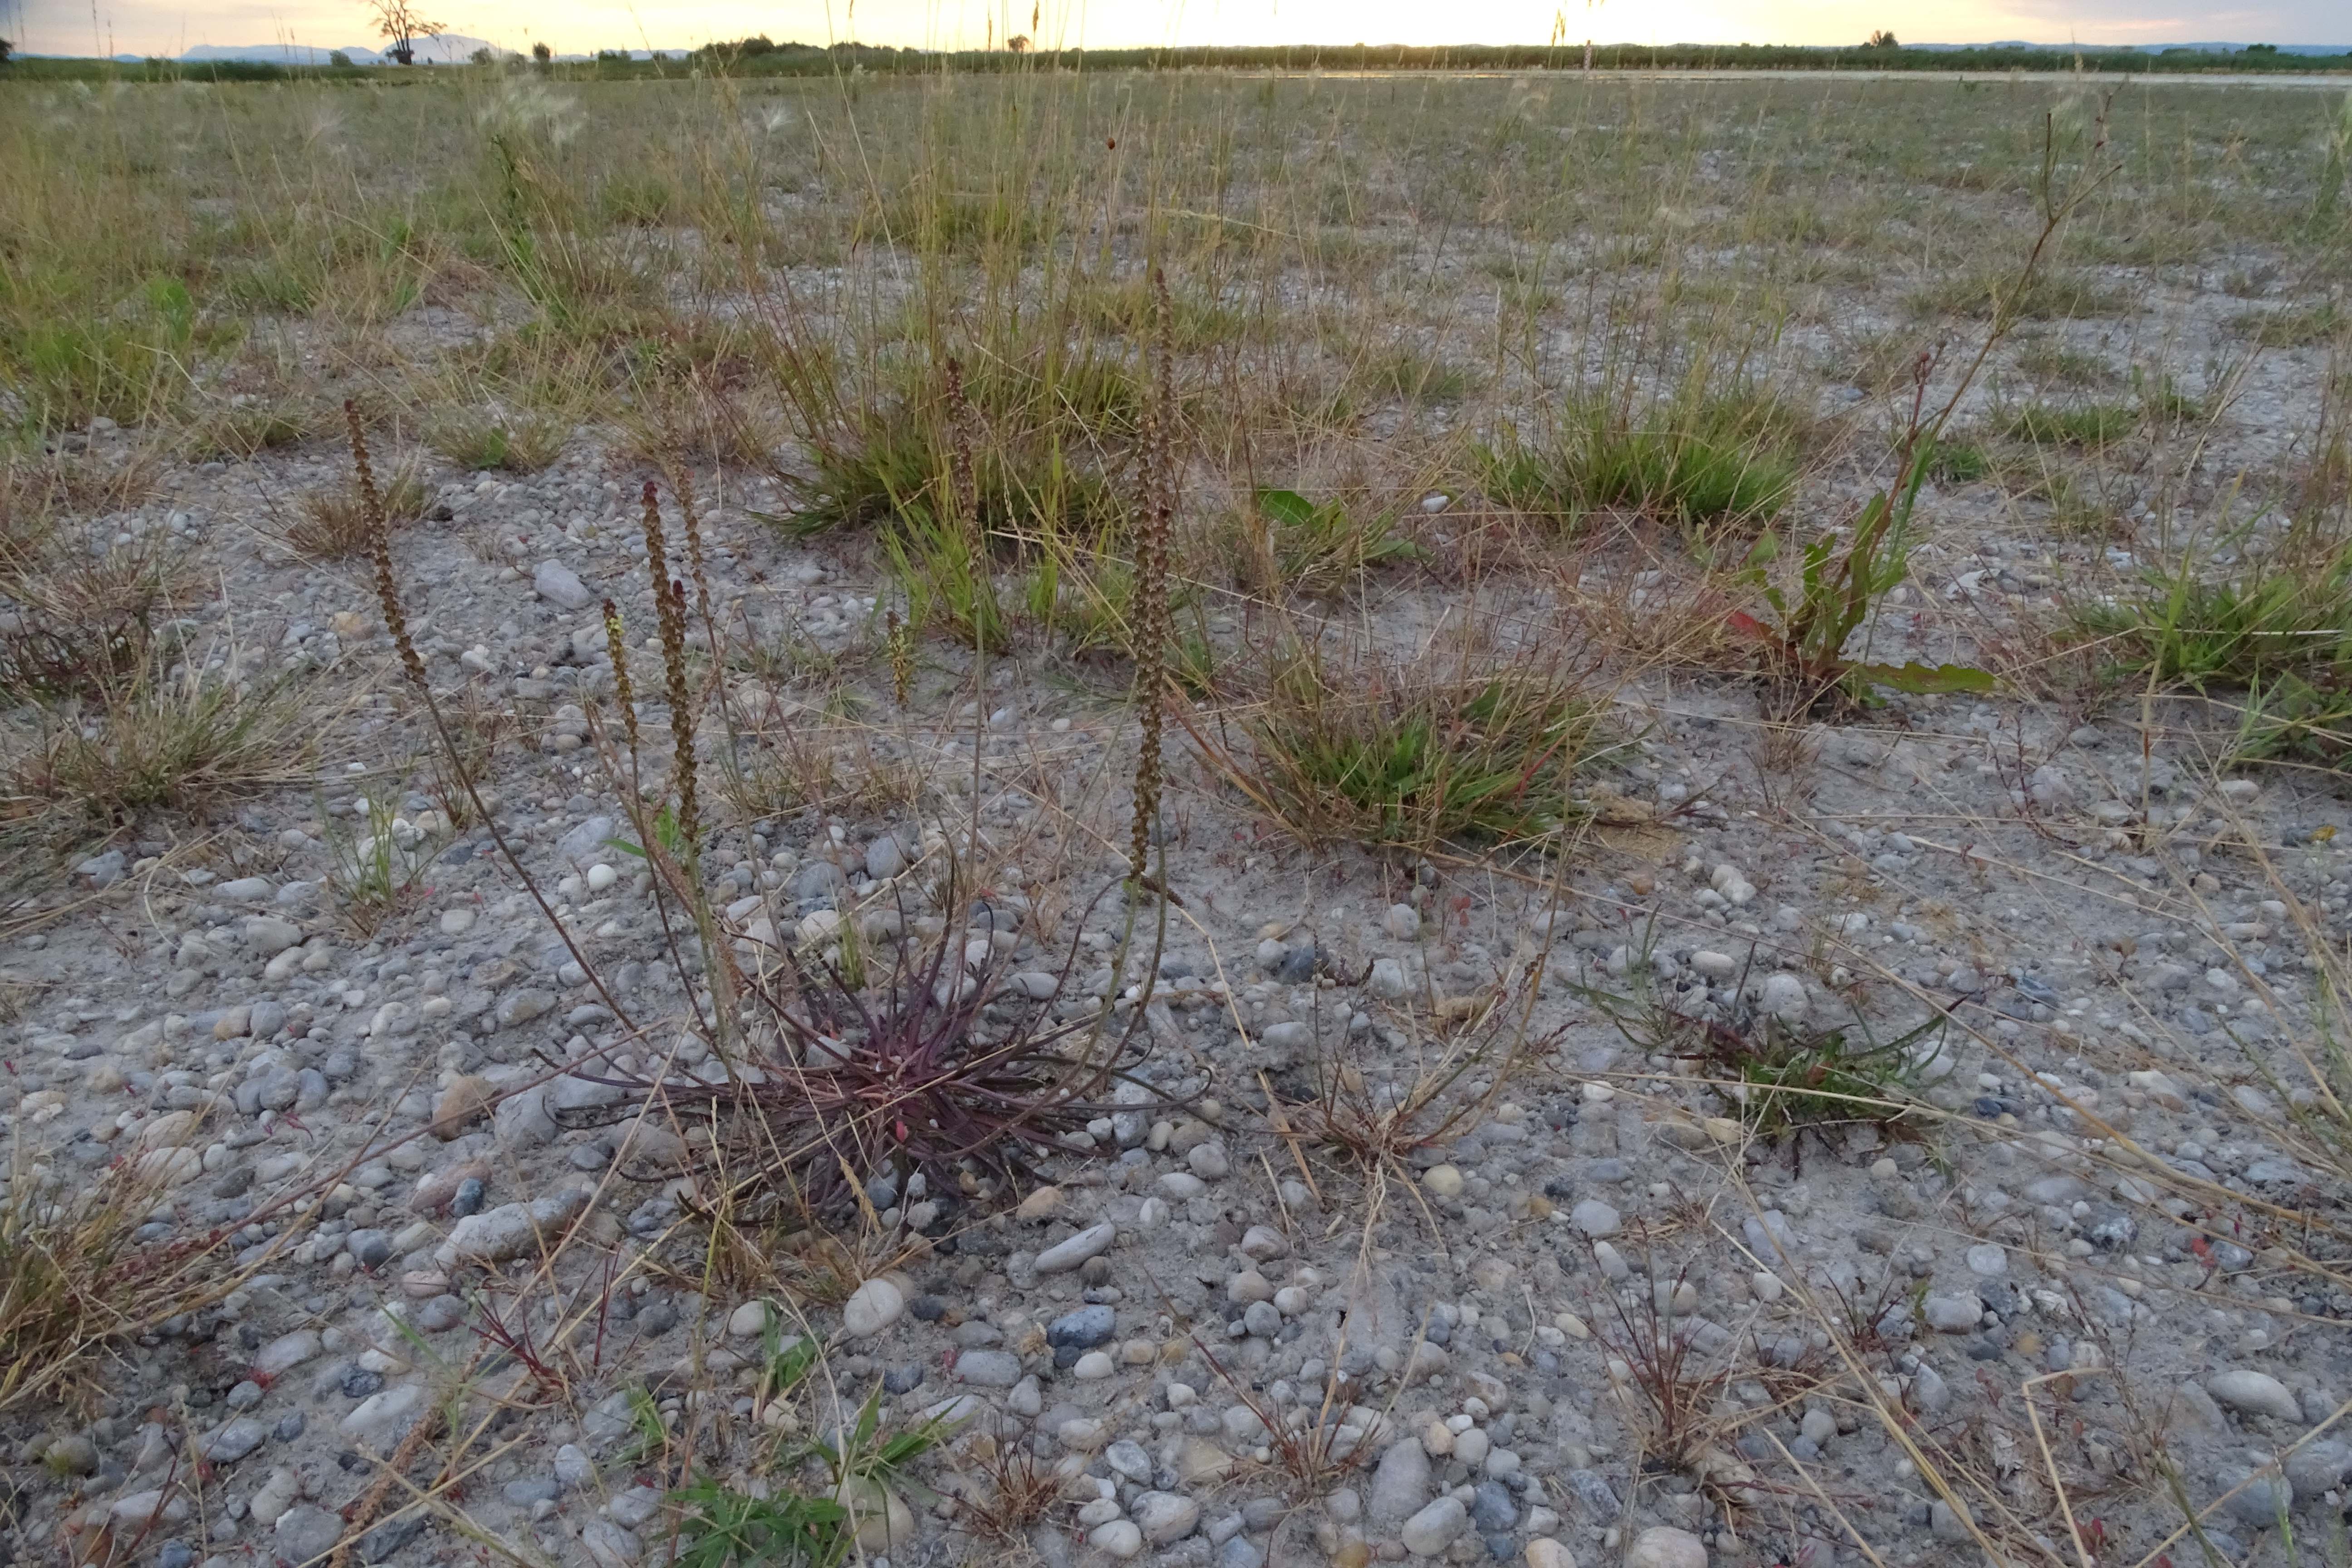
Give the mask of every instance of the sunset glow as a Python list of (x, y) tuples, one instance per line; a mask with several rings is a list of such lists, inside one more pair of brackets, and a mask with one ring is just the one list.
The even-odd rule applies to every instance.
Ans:
[[(975, 47), (1029, 33), (1044, 47), (1394, 43), (1429, 45), (1544, 41), (1557, 30), (1576, 41), (1853, 44), (1877, 27), (1895, 27), (1906, 41), (2139, 44), (2200, 41), (2344, 43), (2344, 12), (2327, 0), (2294, 0), (2213, 9), (2148, 9), (2124, 0), (1923, 0), (1893, 8), (1879, 0), (1612, 0), (1565, 9), (1526, 0), (1470, 0), (1442, 7), (1385, 0), (1113, 0), (1064, 6), (989, 5), (982, 0), (872, 0), (628, 4), (609, 0), (555, 5), (538, 0), (454, 0), (428, 11), (452, 31), (519, 49), (541, 40), (567, 54), (621, 47), (675, 49), (761, 32), (780, 42), (856, 41), (905, 47)], [(14, 0), (0, 8), (0, 25), (29, 52), (176, 55), (195, 46), (291, 43), (326, 48), (376, 43), (363, 6), (342, 0), (224, 0), (194, 5), (142, 0)]]

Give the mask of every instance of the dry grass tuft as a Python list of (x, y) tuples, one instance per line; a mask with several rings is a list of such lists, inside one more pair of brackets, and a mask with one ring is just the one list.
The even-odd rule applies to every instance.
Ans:
[[(289, 547), (309, 559), (333, 560), (363, 553), (370, 548), (371, 526), (362, 498), (352, 489), (316, 489), (302, 499), (302, 516), (284, 529), (281, 536)], [(385, 523), (409, 523), (426, 516), (434, 496), (419, 468), (413, 464), (396, 469), (381, 487), (380, 497)]]
[(179, 1161), (194, 1159), (194, 1151), (159, 1148), (69, 1189), (30, 1171), (18, 1171), (0, 1205), (0, 1414), (26, 1405), (79, 1402), (97, 1394), (101, 1373), (94, 1360), (102, 1347), (217, 1301), (236, 1283), (219, 1250), (198, 1244), (149, 1245), (136, 1234), (168, 1194), (168, 1176)]
[(19, 700), (63, 697), (100, 697), (152, 658), (160, 618), (195, 603), (201, 593), (191, 559), (176, 543), (152, 535), (131, 543), (100, 545), (74, 531), (65, 531), (0, 548), (0, 593), (14, 606), (0, 621), (0, 697)]
[(105, 679), (94, 700), (59, 715), (42, 717), (37, 732), (8, 768), (7, 816), (16, 820), (53, 816), (85, 826), (122, 825), (155, 806), (198, 813), (224, 797), (308, 779), (318, 740), (316, 716), (302, 703), (300, 685), (289, 675), (248, 682), (206, 670), (199, 655), (173, 664), (158, 649), (123, 674)]

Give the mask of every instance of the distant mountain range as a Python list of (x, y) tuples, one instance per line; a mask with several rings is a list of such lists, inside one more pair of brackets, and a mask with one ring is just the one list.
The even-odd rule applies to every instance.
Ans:
[[(355, 45), (331, 48), (289, 44), (198, 46), (177, 57), (181, 62), (250, 61), (289, 66), (327, 66), (335, 53), (343, 54), (352, 65), (371, 66), (387, 63), (383, 53), (373, 47)], [(422, 64), (467, 64), (476, 50), (490, 46), (487, 40), (465, 35), (446, 34), (415, 39), (415, 60)]]

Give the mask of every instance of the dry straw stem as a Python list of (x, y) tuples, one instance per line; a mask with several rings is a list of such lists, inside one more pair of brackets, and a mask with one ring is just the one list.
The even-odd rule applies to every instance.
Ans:
[(1136, 697), (1139, 726), (1134, 816), (1129, 854), (1129, 879), (1139, 887), (1146, 885), (1151, 834), (1159, 814), (1162, 779), (1161, 741), (1166, 679), (1165, 663), (1169, 631), (1169, 546), (1176, 504), (1174, 457), (1175, 410), (1168, 291), (1164, 275), (1156, 266), (1151, 274), (1154, 315), (1152, 392), (1147, 404), (1143, 447), (1145, 502), (1138, 540), (1138, 625), (1134, 641)]

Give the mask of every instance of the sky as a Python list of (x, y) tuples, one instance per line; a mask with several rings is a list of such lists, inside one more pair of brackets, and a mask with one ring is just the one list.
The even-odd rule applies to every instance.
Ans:
[[(425, 15), (455, 32), (520, 48), (540, 40), (564, 53), (623, 47), (676, 48), (762, 32), (776, 40), (961, 47), (1033, 30), (1041, 45), (1106, 47), (1160, 44), (1394, 43), (1418, 44), (1544, 42), (1559, 20), (1569, 37), (1627, 43), (1858, 43), (1874, 28), (1894, 26), (1906, 42), (1980, 42), (2015, 38), (2044, 43), (2133, 44), (2220, 40), (2313, 44), (2352, 42), (2352, 13), (2342, 0), (2267, 0), (2215, 7), (2141, 0), (1054, 0), (1031, 26), (1033, 0), (423, 0)], [(376, 43), (365, 0), (0, 0), (0, 32), (30, 52), (176, 55), (194, 46), (292, 43), (324, 47)]]

